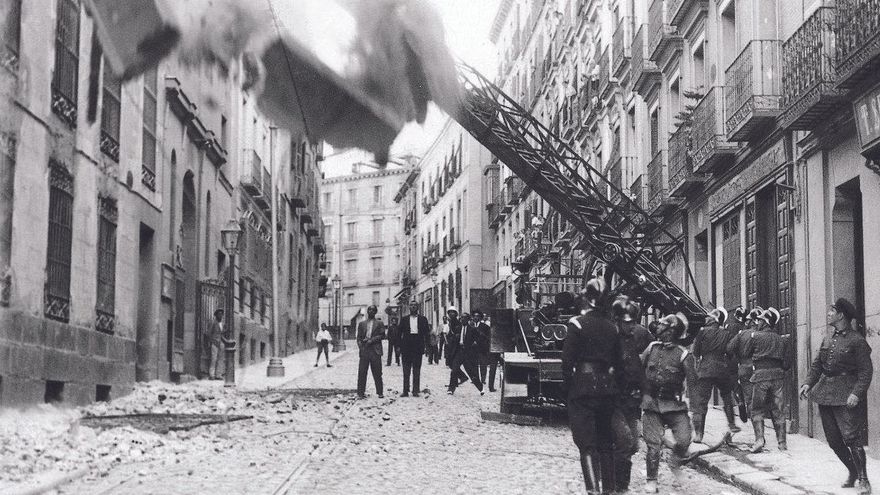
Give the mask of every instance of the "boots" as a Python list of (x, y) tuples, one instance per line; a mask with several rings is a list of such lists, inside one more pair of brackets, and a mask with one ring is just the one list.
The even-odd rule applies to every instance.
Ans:
[(785, 422), (784, 420), (773, 420), (778, 446), (779, 451), (787, 451), (787, 434)]
[(649, 494), (658, 493), (657, 481), (661, 452), (650, 450), (646, 454), (646, 483), (644, 491)]
[(632, 463), (630, 459), (618, 459), (615, 465), (615, 479), (617, 490), (620, 492), (624, 492), (628, 491), (631, 478)]
[(692, 441), (695, 443), (703, 443), (704, 430), (705, 424), (705, 415), (696, 413), (693, 416), (693, 429), (694, 433)]
[(729, 431), (732, 433), (737, 433), (742, 430), (737, 426), (736, 421), (734, 410), (734, 405), (731, 403), (725, 403), (723, 407), (724, 411), (728, 424)]
[(752, 422), (754, 431), (755, 441), (753, 445), (750, 450), (751, 453), (757, 453), (762, 451), (765, 445), (764, 432), (764, 423), (763, 418), (759, 419), (753, 419)]
[(858, 446), (856, 447), (850, 447), (850, 450), (854, 465), (856, 469), (858, 480), (856, 485), (859, 495), (871, 494), (871, 486), (867, 476), (866, 465), (866, 455), (863, 446)]
[(599, 454), (600, 461), (601, 493), (606, 494), (616, 491), (615, 468), (614, 455), (610, 452), (604, 452)]
[(580, 459), (586, 490), (589, 495), (600, 495), (599, 480), (595, 467), (597, 459), (595, 456), (585, 453), (581, 453)]
[(847, 469), (849, 474), (846, 482), (841, 485), (844, 488), (849, 488), (854, 487), (858, 477), (857, 469), (853, 463), (852, 455), (850, 449), (845, 446), (841, 445), (833, 449), (834, 453), (835, 453)]

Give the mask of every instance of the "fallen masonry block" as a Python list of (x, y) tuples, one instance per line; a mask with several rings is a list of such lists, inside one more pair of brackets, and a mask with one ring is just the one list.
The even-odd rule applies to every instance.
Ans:
[(489, 421), (493, 421), (508, 424), (514, 424), (526, 426), (538, 426), (542, 424), (543, 420), (539, 417), (516, 414), (504, 413), (489, 411), (481, 411), (481, 419)]
[(252, 419), (254, 416), (240, 415), (200, 414), (125, 414), (121, 415), (91, 416), (80, 418), (80, 425), (96, 428), (105, 429), (128, 426), (139, 429), (164, 434), (170, 431), (188, 431), (200, 426)]

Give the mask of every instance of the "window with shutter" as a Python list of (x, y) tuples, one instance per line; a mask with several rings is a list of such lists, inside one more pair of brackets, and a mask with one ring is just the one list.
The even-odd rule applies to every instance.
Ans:
[(142, 179), (142, 183), (152, 191), (156, 190), (156, 131), (157, 109), (157, 80), (158, 76), (157, 69), (153, 68), (144, 74), (143, 103)]
[(118, 163), (119, 161), (119, 147), (121, 112), (121, 83), (113, 74), (105, 60), (103, 64), (103, 97), (101, 115), (101, 127), (100, 148), (103, 153)]
[(72, 238), (73, 178), (63, 165), (52, 161), (50, 165), (49, 217), (47, 241), (47, 275), (44, 305), (44, 314), (51, 319), (68, 322), (70, 313), (70, 285)]
[(57, 20), (55, 36), (55, 61), (52, 84), (52, 111), (72, 128), (76, 127), (77, 113), (78, 75), (80, 7), (78, 0), (59, 0), (57, 7)]
[(99, 212), (98, 247), (96, 314), (95, 326), (98, 331), (109, 333), (113, 333), (115, 326), (115, 276), (117, 225), (117, 205), (114, 199), (100, 197), (98, 206)]

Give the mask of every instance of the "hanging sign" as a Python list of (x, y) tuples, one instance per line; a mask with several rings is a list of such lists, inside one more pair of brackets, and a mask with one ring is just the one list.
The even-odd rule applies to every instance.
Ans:
[(878, 85), (853, 102), (854, 114), (863, 156), (874, 158), (880, 157), (880, 85)]

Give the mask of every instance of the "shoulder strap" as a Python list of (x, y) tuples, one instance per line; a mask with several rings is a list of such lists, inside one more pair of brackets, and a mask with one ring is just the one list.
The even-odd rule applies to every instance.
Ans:
[(678, 348), (682, 351), (682, 355), (680, 359), (680, 362), (684, 362), (684, 361), (689, 354), (689, 351), (684, 347), (680, 345), (677, 345)]
[(569, 324), (570, 323), (579, 329), (583, 329), (583, 328), (578, 318), (579, 317), (573, 317), (569, 320)]

